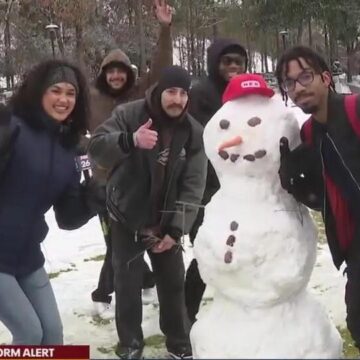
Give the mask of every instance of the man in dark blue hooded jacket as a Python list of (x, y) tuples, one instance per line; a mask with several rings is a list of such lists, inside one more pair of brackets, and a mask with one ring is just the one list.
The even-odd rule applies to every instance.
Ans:
[[(219, 38), (212, 43), (207, 50), (207, 60), (208, 76), (202, 79), (196, 84), (192, 88), (190, 92), (190, 102), (189, 113), (205, 127), (207, 123), (222, 105), (222, 95), (230, 79), (238, 74), (245, 73), (247, 69), (248, 61), (247, 53), (244, 47), (240, 45), (237, 41), (230, 39), (221, 39)], [(194, 259), (187, 270), (185, 286), (185, 291), (186, 303), (189, 319), (193, 322), (195, 321), (202, 297), (205, 290), (205, 285), (201, 279), (196, 260)], [(209, 162), (208, 169), (207, 181), (202, 204), (206, 205), (217, 191), (220, 185), (214, 169)], [(204, 208), (200, 209), (196, 220), (189, 235), (192, 244), (203, 221), (204, 213)]]

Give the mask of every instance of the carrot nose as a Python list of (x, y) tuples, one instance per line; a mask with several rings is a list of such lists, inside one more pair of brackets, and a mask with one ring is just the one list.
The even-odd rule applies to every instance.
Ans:
[(239, 136), (237, 136), (229, 140), (224, 141), (219, 147), (219, 151), (221, 151), (227, 148), (232, 147), (238, 145), (240, 145), (243, 141), (241, 137)]

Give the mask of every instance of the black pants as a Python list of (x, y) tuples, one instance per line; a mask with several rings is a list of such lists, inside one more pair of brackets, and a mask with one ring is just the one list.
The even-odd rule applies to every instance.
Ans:
[[(190, 264), (188, 270), (187, 268), (185, 283), (185, 299), (188, 316), (191, 323), (195, 322), (197, 313), (198, 313), (201, 301), (206, 288), (205, 284), (202, 280), (198, 269), (198, 265), (196, 259), (193, 259)], [(200, 208), (196, 219), (189, 234), (191, 243), (193, 244), (199, 229), (203, 222), (204, 214), (204, 208)]]
[[(135, 242), (135, 234), (119, 223), (111, 221), (112, 235), (113, 265), (115, 277), (116, 317), (116, 325), (121, 347), (139, 347), (143, 346), (141, 290), (144, 276), (143, 265), (143, 255), (139, 255), (145, 250), (140, 238)], [(160, 310), (160, 327), (166, 338), (166, 345), (169, 350), (175, 351), (179, 349), (190, 348), (189, 333), (189, 322), (186, 315), (184, 296), (184, 276), (185, 272), (181, 248), (175, 245), (172, 249), (156, 255), (150, 251), (149, 255), (152, 265), (158, 294)]]
[[(349, 249), (347, 260), (347, 269), (346, 267), (347, 280), (345, 292), (345, 299), (347, 314), (346, 320), (347, 322), (347, 326), (349, 330), (357, 348), (360, 349), (360, 251), (360, 238), (358, 234), (355, 238), (350, 250)], [(360, 227), (358, 226), (358, 230), (360, 233)]]
[[(92, 301), (97, 302), (111, 303), (112, 298), (111, 295), (114, 291), (114, 274), (112, 262), (112, 250), (111, 239), (110, 222), (110, 218), (107, 212), (105, 213), (99, 214), (99, 216), (102, 226), (106, 247), (106, 252), (103, 264), (100, 273), (97, 289), (93, 291), (91, 295)], [(154, 287), (155, 281), (153, 274), (149, 267), (147, 263), (143, 259), (143, 266), (144, 276), (143, 287), (144, 289)]]

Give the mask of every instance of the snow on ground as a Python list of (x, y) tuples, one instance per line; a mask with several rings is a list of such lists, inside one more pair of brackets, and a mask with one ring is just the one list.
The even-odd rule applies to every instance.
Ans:
[[(91, 358), (116, 358), (113, 349), (117, 342), (117, 337), (114, 322), (102, 323), (93, 318), (91, 314), (92, 304), (90, 296), (91, 292), (96, 286), (102, 261), (96, 261), (96, 257), (103, 254), (105, 249), (99, 224), (98, 219), (94, 218), (81, 229), (70, 232), (62, 231), (57, 228), (52, 210), (46, 215), (50, 230), (49, 234), (43, 246), (47, 261), (46, 266), (48, 272), (53, 274), (52, 284), (55, 292), (64, 325), (65, 343), (70, 344), (91, 344)], [(327, 245), (318, 244), (318, 260), (310, 283), (313, 293), (324, 304), (337, 326), (345, 327), (344, 290), (345, 280), (341, 272), (337, 272), (332, 263)], [(144, 309), (144, 321), (143, 326), (145, 338), (157, 334), (161, 334), (158, 323), (158, 308), (153, 305), (146, 305)], [(155, 347), (145, 349), (147, 357), (153, 357), (157, 358), (165, 356), (165, 349), (157, 344)], [(11, 343), (10, 333), (0, 323), (0, 343)], [(192, 255), (192, 249), (186, 243), (186, 263), (190, 262)], [(210, 288), (205, 295), (206, 299), (212, 296)]]

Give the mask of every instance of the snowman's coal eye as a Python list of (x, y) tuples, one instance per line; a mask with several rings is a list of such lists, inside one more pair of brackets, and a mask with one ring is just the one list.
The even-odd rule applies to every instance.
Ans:
[(260, 124), (261, 123), (261, 119), (258, 117), (253, 117), (249, 119), (248, 122), (247, 122), (249, 126), (254, 127)]
[(220, 128), (223, 130), (228, 129), (230, 125), (230, 122), (228, 120), (224, 119), (222, 119), (219, 124)]

